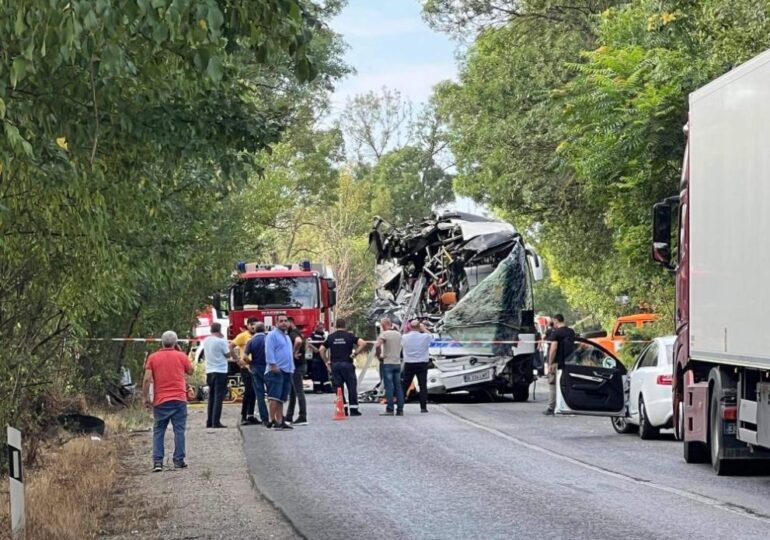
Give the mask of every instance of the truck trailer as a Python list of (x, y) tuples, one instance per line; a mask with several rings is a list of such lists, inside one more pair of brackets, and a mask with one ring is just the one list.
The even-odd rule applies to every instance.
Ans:
[(770, 243), (762, 239), (770, 228), (770, 51), (765, 52), (692, 93), (689, 98), (689, 118), (685, 131), (688, 137), (679, 194), (653, 206), (652, 258), (676, 274), (676, 336), (673, 375), (673, 416), (676, 436), (683, 441), (684, 460), (689, 463), (709, 461), (718, 475), (748, 466), (766, 469), (770, 452), (770, 348), (763, 330), (770, 317), (770, 286), (765, 282), (770, 264)]

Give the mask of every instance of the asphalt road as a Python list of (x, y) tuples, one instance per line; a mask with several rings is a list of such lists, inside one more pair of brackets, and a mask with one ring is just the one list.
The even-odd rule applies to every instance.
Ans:
[(430, 414), (420, 414), (418, 404), (408, 404), (405, 417), (380, 417), (381, 405), (362, 405), (363, 416), (338, 422), (332, 421), (332, 396), (308, 396), (310, 425), (287, 432), (275, 432), (256, 426), (243, 428), (247, 462), (257, 487), (285, 513), (301, 534), (311, 539), (474, 538), (732, 538), (770, 538), (770, 476), (716, 477), (708, 465), (687, 465), (682, 461), (680, 444), (664, 433), (661, 440), (643, 441), (635, 435), (617, 435), (607, 419), (580, 417), (543, 417), (545, 384), (539, 383), (537, 403), (473, 403), (459, 397), (430, 406)]

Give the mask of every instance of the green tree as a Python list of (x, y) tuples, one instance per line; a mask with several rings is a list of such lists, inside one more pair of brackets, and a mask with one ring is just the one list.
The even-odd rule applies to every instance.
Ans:
[[(605, 321), (647, 302), (666, 317), (672, 312), (673, 280), (648, 260), (651, 203), (676, 192), (685, 140), (681, 130), (687, 119), (687, 93), (768, 47), (768, 2), (689, 1), (573, 2), (428, 0), (424, 4), (426, 17), (438, 27), (455, 34), (473, 28), (479, 33), (462, 62), (459, 83), (445, 83), (436, 90), (439, 109), (448, 120), (450, 146), (457, 160), (456, 190), (499, 209), (522, 230), (535, 230), (539, 249), (550, 265), (552, 278), (576, 309), (596, 314)], [(614, 297), (625, 295), (632, 299), (627, 306), (616, 305)]]
[(296, 107), (341, 74), (339, 39), (321, 23), (339, 8), (339, 2), (315, 3), (297, 0), (244, 1), (232, 0), (128, 0), (68, 1), (28, 0), (0, 4), (0, 124), (0, 267), (6, 280), (0, 288), (0, 423), (13, 415), (19, 423), (29, 422), (47, 410), (43, 403), (51, 389), (98, 391), (97, 379), (104, 380), (126, 353), (84, 340), (85, 336), (154, 332), (171, 327), (185, 334), (196, 306), (205, 303), (205, 294), (226, 280), (229, 245), (241, 222), (232, 215), (229, 198), (243, 188), (256, 169), (260, 153), (279, 140)]
[(358, 177), (371, 179), (379, 215), (398, 224), (425, 218), (433, 210), (454, 200), (452, 167), (444, 123), (434, 103), (430, 103), (415, 114), (410, 102), (402, 97), (398, 91), (383, 88), (380, 93), (370, 92), (349, 100), (340, 120), (340, 126), (348, 141)]

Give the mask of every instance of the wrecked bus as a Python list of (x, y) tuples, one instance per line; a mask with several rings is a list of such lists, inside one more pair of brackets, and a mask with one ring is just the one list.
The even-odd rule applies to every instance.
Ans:
[(526, 247), (522, 236), (508, 223), (463, 213), (449, 213), (400, 229), (378, 217), (370, 236), (370, 247), (377, 258), (377, 295), (369, 314), (373, 321), (386, 315), (398, 324), (416, 317), (427, 321), (434, 329), (434, 341), (431, 347), (431, 368), (428, 374), (428, 391), (433, 394), (466, 391), (488, 398), (501, 394), (512, 394), (514, 401), (527, 401), (537, 354), (533, 282), (542, 278), (542, 265), (536, 253)]

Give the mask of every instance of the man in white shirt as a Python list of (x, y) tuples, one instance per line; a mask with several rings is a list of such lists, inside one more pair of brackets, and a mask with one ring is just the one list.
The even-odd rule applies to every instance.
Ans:
[(432, 334), (428, 331), (424, 324), (417, 319), (409, 321), (410, 328), (402, 337), (401, 342), (404, 364), (403, 368), (404, 394), (406, 393), (416, 375), (419, 387), (419, 400), (422, 413), (427, 413), (427, 376), (429, 357), (429, 348), (433, 338)]
[(216, 322), (211, 325), (212, 334), (203, 341), (206, 369), (207, 383), (209, 391), (206, 428), (226, 428), (221, 422), (222, 407), (227, 389), (228, 361), (235, 358), (233, 351), (234, 346), (228, 343), (221, 332), (221, 324)]

